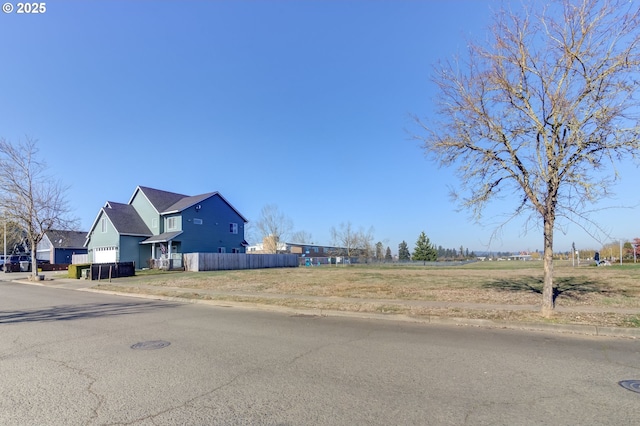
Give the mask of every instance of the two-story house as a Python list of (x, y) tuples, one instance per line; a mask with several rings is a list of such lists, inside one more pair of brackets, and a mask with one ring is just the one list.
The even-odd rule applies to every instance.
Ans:
[(244, 253), (247, 244), (244, 238), (244, 229), (247, 221), (218, 191), (194, 196), (189, 196), (146, 187), (138, 186), (127, 204), (112, 202), (107, 202), (100, 210), (87, 236), (85, 246), (88, 250), (89, 261), (93, 263), (135, 262), (137, 268), (150, 266), (150, 260), (167, 259), (171, 260), (174, 267), (181, 267), (181, 257), (183, 253)]

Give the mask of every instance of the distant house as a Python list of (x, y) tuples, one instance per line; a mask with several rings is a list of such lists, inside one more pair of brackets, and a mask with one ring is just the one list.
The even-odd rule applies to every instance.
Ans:
[(533, 256), (529, 254), (519, 254), (517, 255), (509, 255), (507, 258), (510, 260), (532, 261)]
[(112, 202), (106, 202), (99, 212), (86, 238), (85, 246), (88, 250), (89, 261), (93, 263), (135, 262), (137, 268), (147, 267), (152, 262), (159, 260), (170, 260), (173, 267), (181, 267), (182, 253), (244, 253), (247, 244), (244, 238), (244, 229), (247, 221), (218, 191), (194, 196), (184, 195), (141, 186), (138, 186), (127, 204)]
[(36, 248), (36, 258), (40, 261), (45, 261), (54, 264), (72, 264), (72, 255), (87, 254), (87, 249), (84, 245), (87, 233), (80, 231), (50, 230), (45, 233), (43, 238)]
[(289, 253), (288, 249), (289, 245), (284, 242), (277, 241), (277, 239), (270, 235), (271, 236), (264, 237), (262, 242), (254, 245), (248, 246), (246, 249), (246, 253), (251, 254), (259, 254), (282, 253)]
[(346, 256), (347, 249), (333, 246), (327, 246), (311, 244), (287, 243), (287, 253), (298, 254), (299, 256), (306, 257), (312, 256), (319, 257)]
[[(333, 246), (326, 246), (309, 243), (291, 243), (279, 242), (277, 246), (278, 253), (285, 253), (296, 254), (302, 257), (323, 257), (346, 256), (347, 249)], [(260, 243), (247, 247), (247, 253), (252, 254), (261, 254), (273, 252), (274, 243), (269, 241), (269, 237), (265, 237), (262, 243)]]

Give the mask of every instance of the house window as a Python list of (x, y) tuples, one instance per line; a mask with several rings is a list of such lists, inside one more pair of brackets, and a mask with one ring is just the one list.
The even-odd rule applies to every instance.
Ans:
[(158, 228), (158, 219), (156, 218), (152, 218), (152, 228)]
[(239, 233), (238, 232), (238, 224), (236, 223), (230, 223), (230, 233), (235, 234)]
[(168, 217), (166, 221), (168, 230), (173, 230), (177, 228), (177, 222), (176, 217)]
[(218, 247), (218, 253), (226, 253), (226, 248), (224, 247)]
[(203, 220), (199, 218), (194, 218), (193, 220), (193, 224), (196, 225), (201, 225), (203, 224)]
[(101, 223), (101, 231), (102, 233), (106, 233), (107, 231), (107, 220), (106, 218), (102, 218)]
[(240, 249), (236, 248), (233, 248), (232, 251), (232, 253), (240, 253)]

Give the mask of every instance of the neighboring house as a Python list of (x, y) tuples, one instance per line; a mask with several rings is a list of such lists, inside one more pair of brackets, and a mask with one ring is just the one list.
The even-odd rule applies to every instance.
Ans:
[[(246, 248), (246, 254), (265, 254), (274, 253), (274, 242), (270, 241), (267, 241), (267, 238), (265, 238), (265, 242), (255, 244)], [(279, 242), (277, 245), (277, 253), (288, 253), (287, 249), (288, 247), (287, 243)]]
[[(304, 243), (288, 243), (280, 242), (277, 249), (279, 253), (285, 253), (296, 254), (302, 257), (326, 257), (345, 256), (346, 253), (346, 249), (332, 246), (327, 246)], [(260, 243), (247, 247), (247, 253), (252, 254), (262, 254), (264, 253), (273, 252), (273, 242), (268, 241), (269, 237), (265, 237), (262, 243)]]
[(338, 247), (309, 244), (287, 243), (287, 253), (297, 254), (301, 256), (329, 257), (338, 256), (346, 256), (346, 249)]
[(87, 233), (79, 231), (50, 230), (45, 233), (43, 238), (37, 247), (36, 254), (37, 261), (46, 261), (52, 264), (72, 264), (72, 255), (87, 254), (87, 248), (83, 246), (86, 239)]
[(136, 268), (148, 267), (150, 260), (170, 259), (175, 267), (181, 267), (182, 253), (244, 253), (247, 244), (243, 237), (246, 220), (218, 191), (195, 196), (188, 196), (146, 187), (138, 186), (127, 204), (107, 202), (98, 214), (86, 238), (85, 246), (88, 250), (89, 261), (93, 263), (135, 262)]
[(248, 246), (245, 251), (249, 254), (263, 254), (284, 253), (288, 253), (288, 244), (284, 242), (278, 241), (279, 239), (272, 235), (264, 237), (262, 242), (252, 246)]

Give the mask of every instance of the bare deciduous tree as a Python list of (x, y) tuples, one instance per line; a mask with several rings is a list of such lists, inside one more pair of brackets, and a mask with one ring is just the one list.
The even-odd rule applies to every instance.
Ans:
[(338, 246), (345, 251), (340, 255), (345, 255), (348, 257), (353, 257), (357, 256), (366, 258), (370, 258), (374, 254), (373, 239), (374, 241), (373, 227), (371, 227), (366, 231), (362, 227), (357, 230), (356, 231), (350, 221), (346, 223), (341, 223), (338, 228), (332, 227), (331, 229), (331, 233), (333, 244)]
[(301, 230), (302, 231), (297, 231), (292, 234), (291, 238), (291, 242), (295, 243), (306, 244), (311, 244), (313, 243), (313, 239), (311, 233)]
[(360, 228), (357, 234), (358, 238), (358, 247), (360, 251), (360, 257), (366, 260), (373, 258), (375, 256), (374, 237), (374, 229), (372, 226), (367, 230), (365, 232), (364, 228)]
[(538, 10), (539, 2), (526, 4), (522, 15), (506, 10), (497, 12), (489, 41), (486, 46), (470, 41), (467, 60), (440, 64), (433, 79), (439, 89), (438, 102), (440, 120), (416, 120), (426, 132), (420, 137), (427, 155), (444, 166), (457, 166), (463, 195), (458, 198), (462, 206), (470, 209), (477, 220), (481, 220), (484, 207), (496, 197), (507, 196), (518, 201), (511, 217), (525, 213), (542, 227), (544, 243), (544, 278), (541, 314), (551, 316), (555, 306), (553, 279), (553, 235), (560, 218), (579, 224), (588, 230), (595, 225), (589, 218), (586, 206), (609, 195), (610, 185), (616, 178), (615, 162), (624, 158), (637, 158), (640, 146), (640, 129), (638, 115), (638, 72), (640, 65), (640, 13), (637, 2), (610, 0), (557, 0)]
[(267, 204), (262, 208), (259, 220), (255, 224), (264, 246), (264, 250), (268, 253), (277, 253), (280, 249), (281, 244), (286, 242), (286, 240), (293, 228), (293, 224), (292, 220), (279, 210), (276, 204)]
[(344, 256), (351, 257), (357, 248), (358, 244), (358, 237), (357, 232), (352, 225), (350, 221), (346, 223), (341, 223), (338, 228), (332, 227), (331, 230), (331, 235), (333, 244), (336, 245), (345, 250)]
[(13, 144), (2, 137), (0, 141), (0, 207), (6, 216), (25, 232), (31, 253), (32, 265), (32, 276), (37, 276), (36, 259), (36, 248), (46, 232), (52, 229), (73, 229), (77, 224), (77, 220), (70, 217), (71, 212), (66, 197), (68, 187), (63, 185), (60, 181), (46, 174), (47, 168), (46, 163), (38, 158), (37, 140), (29, 138)]

